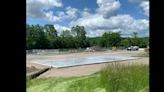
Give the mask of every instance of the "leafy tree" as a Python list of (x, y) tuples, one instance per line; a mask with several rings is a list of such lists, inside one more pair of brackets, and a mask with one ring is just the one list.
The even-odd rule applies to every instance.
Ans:
[(48, 35), (44, 33), (45, 32), (40, 29), (38, 33), (39, 36), (38, 37), (36, 43), (36, 48), (41, 49), (45, 49), (50, 48), (50, 40)]
[(67, 38), (71, 38), (72, 36), (71, 32), (68, 30), (63, 30), (61, 36), (62, 37)]
[(48, 37), (48, 38), (50, 41), (49, 45), (50, 43), (50, 48), (57, 48), (56, 45), (57, 47), (56, 43), (57, 44), (56, 40), (55, 40), (57, 36), (58, 38), (57, 33), (58, 33), (54, 26), (50, 24), (46, 24), (44, 27), (45, 33), (46, 34), (51, 37)]
[(73, 41), (74, 43), (73, 38), (71, 32), (69, 30), (65, 30), (65, 32), (63, 29), (61, 36), (60, 36), (62, 40), (62, 44), (63, 46), (61, 47), (66, 48), (70, 48), (75, 46), (72, 45), (74, 45)]
[(137, 38), (136, 34), (137, 36), (138, 33), (137, 32), (133, 32), (134, 38)]
[(84, 47), (84, 42), (83, 42), (86, 38), (85, 34), (86, 36), (86, 30), (85, 32), (84, 26), (79, 26), (77, 25), (76, 27), (72, 27), (71, 30), (72, 35), (73, 34), (76, 48), (80, 47)]
[(90, 45), (91, 47), (97, 45), (97, 43), (95, 39), (94, 39), (90, 41)]
[(47, 34), (51, 37), (53, 38), (57, 37), (57, 33), (58, 33), (56, 29), (55, 29), (53, 25), (49, 24), (46, 24), (44, 27), (44, 29), (46, 33)]
[(32, 26), (26, 25), (27, 33), (28, 40), (29, 48), (30, 49), (32, 49), (35, 43), (35, 39), (34, 41), (35, 38), (35, 34), (34, 36), (35, 30), (33, 24)]
[(89, 37), (86, 37), (85, 41), (84, 39), (84, 47), (91, 47), (90, 44)]
[(98, 44), (104, 47), (109, 47), (119, 45), (119, 44), (121, 41), (121, 36), (120, 38), (121, 34), (120, 35), (121, 31), (118, 32), (107, 32), (109, 33), (105, 32), (102, 36), (102, 38), (100, 38), (99, 42), (98, 40)]
[(103, 37), (99, 39), (98, 44), (99, 45), (103, 47), (106, 47), (107, 46), (105, 42), (106, 42), (105, 37), (104, 39)]
[(121, 40), (120, 45), (120, 46), (127, 47), (127, 43), (128, 45), (129, 43), (128, 39), (123, 39), (125, 40)]

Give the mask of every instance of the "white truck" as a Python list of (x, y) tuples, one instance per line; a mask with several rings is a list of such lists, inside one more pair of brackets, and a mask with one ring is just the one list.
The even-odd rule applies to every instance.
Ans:
[(86, 52), (90, 51), (88, 52), (93, 51), (94, 51), (93, 47), (87, 47), (85, 51)]
[(134, 51), (139, 49), (139, 47), (137, 46), (130, 46), (132, 47), (128, 47), (127, 50), (128, 51), (134, 50)]

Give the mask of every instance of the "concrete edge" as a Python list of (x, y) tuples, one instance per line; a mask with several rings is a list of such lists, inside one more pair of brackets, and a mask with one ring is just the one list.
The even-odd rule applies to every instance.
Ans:
[(116, 59), (116, 61), (108, 62), (103, 62), (95, 63), (85, 64), (79, 65), (69, 66), (57, 67), (53, 66), (53, 68), (59, 69), (64, 68), (74, 67), (78, 66), (89, 65), (97, 64), (108, 63), (119, 62), (124, 61), (133, 60), (142, 59), (142, 57), (135, 57), (138, 59), (134, 59), (122, 60), (117, 61)]
[(29, 78), (33, 78), (32, 79), (37, 77), (41, 74), (47, 71), (48, 69), (49, 71), (49, 68), (46, 68), (42, 69), (38, 71), (27, 74), (26, 73), (26, 78), (31, 77)]

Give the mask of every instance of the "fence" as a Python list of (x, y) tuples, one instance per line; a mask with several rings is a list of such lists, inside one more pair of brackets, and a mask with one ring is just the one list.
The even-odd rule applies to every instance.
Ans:
[(94, 51), (103, 51), (112, 50), (110, 51), (115, 50), (125, 50), (127, 48), (125, 47), (120, 46), (118, 47), (103, 47), (100, 49)]
[(85, 48), (79, 48), (81, 49), (77, 48), (66, 48), (68, 49), (63, 48), (61, 49), (59, 49), (59, 53), (61, 54), (64, 53), (68, 53), (79, 52), (83, 52), (87, 49)]
[[(104, 47), (100, 48), (96, 47), (97, 48), (93, 47), (87, 47), (87, 48), (92, 49), (96, 52), (106, 51), (111, 50), (111, 51), (114, 50), (123, 50), (127, 48), (125, 47), (120, 47), (122, 46), (118, 47), (113, 47), (115, 48), (111, 47)], [(66, 53), (79, 52), (83, 52), (87, 51), (86, 48), (81, 48), (82, 49), (75, 48), (71, 48), (67, 49), (61, 48), (63, 49), (59, 49), (59, 53), (61, 54), (62, 53)], [(88, 51), (89, 51), (89, 50), (88, 49)]]
[(37, 54), (37, 52), (32, 50), (26, 50), (26, 54)]
[(50, 53), (55, 54), (59, 54), (59, 49), (32, 49), (32, 50), (37, 52), (39, 54), (52, 54)]
[[(66, 53), (81, 52), (85, 52), (86, 50), (86, 48), (62, 48), (58, 49), (38, 49), (26, 50), (26, 53), (29, 54), (36, 51), (38, 55), (45, 54), (59, 54)], [(105, 47), (99, 48), (89, 47), (89, 48), (94, 50), (95, 52), (106, 51), (111, 50), (112, 52), (113, 48), (113, 47)], [(117, 47), (113, 49), (117, 50), (122, 50), (127, 48), (123, 47), (119, 46), (121, 47)]]
[(116, 46), (116, 50), (124, 50), (128, 48), (122, 46), (118, 46), (117, 48)]

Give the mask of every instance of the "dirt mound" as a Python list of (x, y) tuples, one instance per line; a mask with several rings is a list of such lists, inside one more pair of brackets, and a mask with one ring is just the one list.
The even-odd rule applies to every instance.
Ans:
[(38, 69), (33, 66), (29, 67), (26, 67), (26, 74), (36, 71), (41, 70), (39, 69)]

